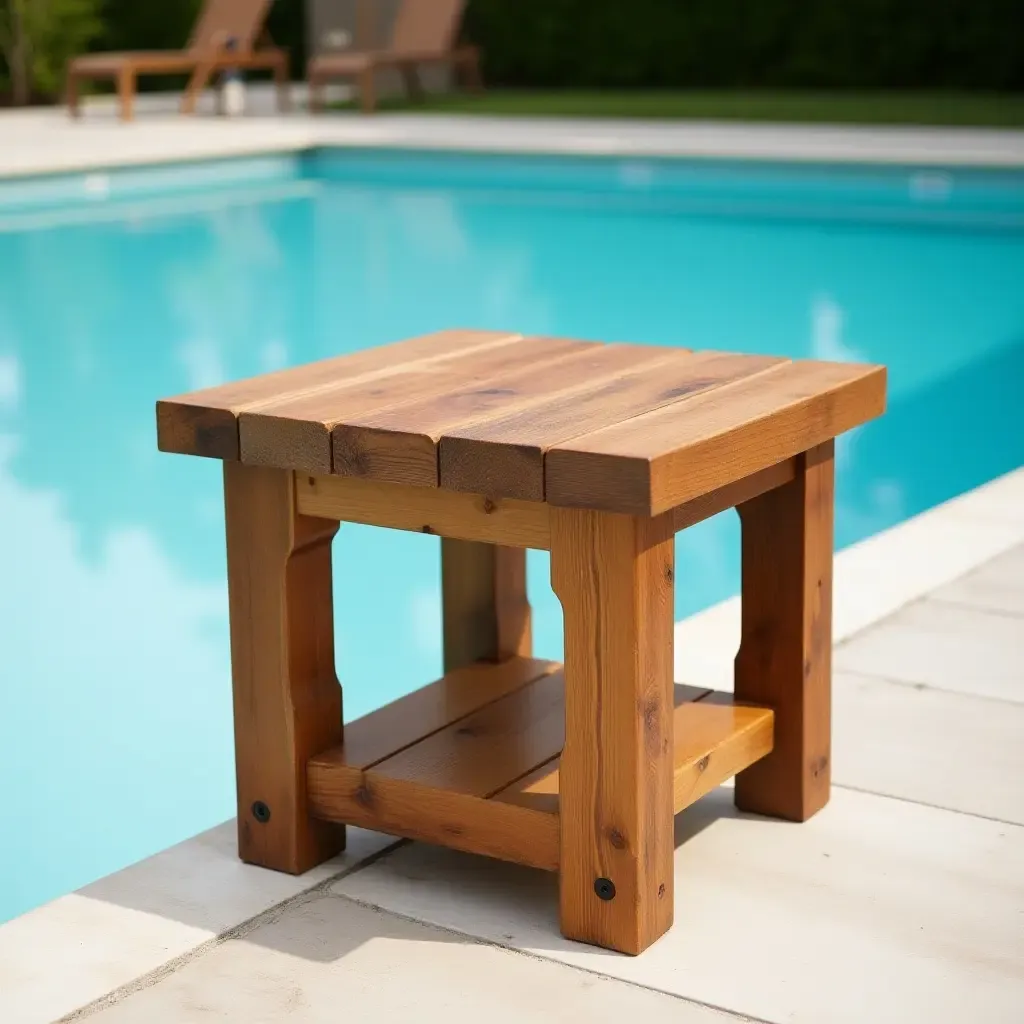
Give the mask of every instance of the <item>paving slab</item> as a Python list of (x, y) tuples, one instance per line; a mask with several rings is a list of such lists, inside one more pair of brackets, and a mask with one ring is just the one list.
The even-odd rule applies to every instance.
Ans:
[(1024, 544), (994, 559), (984, 566), (935, 591), (930, 597), (935, 600), (992, 612), (1000, 612), (1021, 617), (1021, 625), (1024, 630)]
[(836, 784), (1024, 825), (1024, 705), (915, 686), (853, 673), (836, 672), (833, 681), (833, 780)]
[(355, 828), (349, 829), (346, 852), (302, 876), (296, 877), (243, 864), (237, 859), (236, 826), (233, 820), (0, 926), (0, 1020), (5, 1024), (40, 1024), (65, 1015), (183, 956), (189, 956), (227, 930), (339, 874), (395, 843), (392, 838)]
[(170, 976), (90, 1016), (98, 1024), (195, 1024), (212, 1020), (242, 1024), (335, 1024), (339, 1021), (395, 1021), (436, 1020), (464, 1024), (534, 1024), (618, 1024), (627, 1019), (650, 1024), (729, 1024), (738, 1018), (653, 991), (603, 978), (550, 961), (537, 960), (374, 910), (337, 896), (321, 896), (286, 909), (280, 916), (240, 938), (226, 941)]
[(834, 655), (834, 669), (863, 674), (977, 696), (1024, 703), (1024, 623), (1017, 617), (925, 598), (912, 604), (839, 646)]
[(729, 789), (721, 787), (678, 818), (675, 927), (639, 957), (631, 958), (569, 942), (558, 935), (556, 877), (419, 844), (408, 845), (331, 887), (333, 891), (443, 927), (762, 1020), (853, 1024), (894, 1022), (1019, 1024), (1024, 998), (1024, 828), (860, 792), (836, 789), (828, 807), (802, 826), (735, 813)]

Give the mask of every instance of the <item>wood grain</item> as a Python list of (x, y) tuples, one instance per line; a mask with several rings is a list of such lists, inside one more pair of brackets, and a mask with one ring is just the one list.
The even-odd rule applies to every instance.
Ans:
[(443, 655), (445, 672), (479, 661), (498, 662), (510, 657), (529, 657), (532, 652), (532, 616), (527, 594), (525, 549), (442, 537), (441, 552)]
[[(494, 799), (555, 814), (559, 813), (559, 779), (560, 757), (556, 757), (542, 765), (529, 774), (495, 795)], [(704, 699), (711, 691), (704, 688), (688, 686), (676, 683), (673, 690), (675, 723), (679, 723), (682, 706)], [(676, 728), (674, 772), (680, 770), (678, 761), (681, 743), (680, 734)]]
[(320, 817), (398, 836), (444, 846), (549, 871), (558, 870), (559, 818), (554, 815), (458, 792), (432, 788), (413, 781), (377, 776), (371, 772), (361, 777), (343, 771), (310, 776), (311, 805)]
[(632, 362), (617, 374), (591, 382), (583, 381), (571, 390), (521, 410), (499, 408), (491, 415), (465, 425), (446, 429), (440, 441), (440, 485), (448, 489), (542, 501), (545, 496), (545, 454), (552, 446), (664, 406), (676, 404), (783, 362), (776, 358), (712, 352), (689, 353), (684, 350), (656, 349), (649, 360)]
[(742, 529), (742, 613), (741, 642), (735, 664), (735, 691), (737, 700), (769, 706), (775, 711), (775, 743), (773, 753), (737, 776), (736, 803), (741, 809), (803, 822), (828, 802), (830, 788), (833, 518), (834, 495), (834, 444), (830, 441), (803, 455), (798, 478), (739, 507)]
[[(769, 709), (735, 704), (731, 695), (677, 685), (675, 689), (673, 777), (674, 812), (678, 813), (714, 788), (771, 751), (773, 740), (773, 712)], [(555, 814), (559, 812), (559, 780), (560, 758), (555, 758), (497, 794), (493, 799)]]
[(797, 459), (788, 459), (677, 506), (671, 510), (674, 530), (678, 532), (721, 512), (739, 505), (767, 491), (794, 480), (797, 472)]
[(602, 509), (640, 515), (654, 515), (805, 451), (884, 412), (886, 371), (884, 367), (806, 361), (784, 364), (710, 392), (552, 447), (546, 457), (546, 499), (553, 505)]
[(355, 478), (296, 474), (297, 505), (303, 514), (344, 521), (444, 536), (461, 540), (500, 543), (526, 548), (547, 549), (550, 543), (549, 510), (546, 504), (485, 497)]
[[(562, 674), (556, 671), (484, 705), (474, 713), (454, 718), (450, 724), (362, 770), (337, 751), (311, 760), (308, 771), (312, 806), (318, 816), (553, 870), (557, 864), (558, 824), (550, 815), (517, 806), (514, 814), (505, 814), (506, 804), (489, 802), (488, 797), (557, 753), (563, 745)], [(489, 671), (500, 671), (475, 665), (472, 670), (485, 682)]]
[(347, 724), (341, 744), (318, 753), (310, 759), (310, 770), (329, 771), (341, 767), (359, 770), (369, 767), (546, 675), (560, 668), (556, 663), (530, 658), (511, 658), (501, 664), (469, 665), (449, 672), (442, 678)]
[[(331, 544), (338, 524), (300, 515), (295, 508), (292, 474), (284, 471), (250, 468), (226, 461), (224, 469), (228, 577), (238, 811), (239, 855), (245, 862), (299, 874), (336, 854), (344, 845), (344, 831), (309, 816), (305, 764), (310, 757), (342, 740), (341, 690), (335, 674), (332, 607)], [(269, 810), (269, 821), (253, 810), (258, 801)]]
[[(561, 805), (560, 882), (561, 927), (567, 937), (637, 955), (671, 926), (673, 913), (673, 614), (674, 534), (671, 516), (644, 519), (579, 510), (552, 508), (551, 582), (564, 610), (566, 742), (560, 766)], [(602, 877), (615, 885), (614, 899), (600, 899), (594, 886)]]
[(267, 403), (313, 395), (321, 389), (334, 387), (343, 381), (368, 381), (398, 365), (448, 358), (461, 353), (513, 344), (521, 336), (504, 332), (459, 330), (437, 332), (390, 345), (365, 350), (161, 400), (157, 404), (157, 426), (158, 446), (161, 451), (210, 457), (237, 461), (240, 457), (238, 417), (241, 412), (260, 408)]
[(675, 710), (675, 748), (673, 786), (674, 807), (676, 814), (725, 781), (771, 753), (774, 741), (774, 715), (771, 709), (738, 703), (728, 693), (712, 693), (695, 703), (685, 704)]
[[(239, 413), (240, 459), (251, 464), (280, 466), (316, 473), (331, 473), (333, 463), (332, 432), (337, 424), (392, 407), (403, 407), (425, 398), (435, 399), (465, 385), (503, 393), (505, 377), (528, 364), (539, 367), (594, 345), (569, 339), (521, 338), (514, 343), (475, 348), (411, 362), (395, 361), (372, 376), (339, 381), (335, 386), (296, 396), (284, 396), (279, 400)], [(436, 486), (436, 465), (430, 486)]]
[[(467, 380), (462, 387), (396, 408), (374, 408), (358, 414), (349, 414), (334, 430), (335, 473), (424, 486), (438, 486), (438, 446), (443, 436), (491, 416), (521, 411), (529, 422), (543, 406), (555, 405), (561, 408), (575, 400), (573, 396), (594, 383), (610, 385), (630, 369), (651, 368), (673, 357), (665, 348), (622, 344), (593, 345), (552, 362), (532, 361), (517, 373), (507, 374), (488, 388)], [(505, 495), (500, 474), (491, 484), (478, 488), (480, 494)], [(529, 495), (534, 500), (543, 500), (542, 487)]]

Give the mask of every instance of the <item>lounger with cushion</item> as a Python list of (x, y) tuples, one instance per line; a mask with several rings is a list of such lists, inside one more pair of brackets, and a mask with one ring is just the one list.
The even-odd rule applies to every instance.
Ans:
[(186, 49), (181, 51), (143, 51), (87, 54), (70, 60), (67, 76), (67, 97), (70, 114), (78, 115), (80, 85), (83, 80), (109, 78), (117, 82), (122, 120), (131, 120), (138, 76), (190, 73), (190, 79), (182, 100), (181, 113), (194, 113), (198, 97), (214, 74), (227, 68), (272, 70), (278, 89), (279, 107), (287, 107), (288, 59), (287, 51), (270, 45), (265, 23), (271, 0), (206, 0)]
[(476, 47), (456, 44), (466, 0), (402, 0), (387, 47), (379, 50), (361, 50), (317, 55), (310, 59), (307, 70), (311, 110), (323, 109), (323, 87), (331, 79), (349, 79), (357, 82), (363, 111), (369, 113), (376, 108), (375, 76), (377, 71), (392, 68), (400, 70), (409, 96), (420, 97), (422, 91), (417, 72), (420, 65), (432, 63), (447, 64), (460, 73), (468, 89), (480, 89), (479, 52)]

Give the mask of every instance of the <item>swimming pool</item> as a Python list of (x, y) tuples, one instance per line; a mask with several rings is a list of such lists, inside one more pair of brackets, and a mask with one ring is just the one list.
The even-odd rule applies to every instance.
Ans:
[[(7, 783), (0, 858), (0, 921), (210, 826), (234, 813), (230, 696), (219, 464), (157, 453), (153, 405), (158, 397), (440, 328), (458, 326), (886, 363), (890, 369), (889, 414), (843, 440), (838, 451), (837, 543), (847, 545), (1024, 462), (1019, 392), (1024, 378), (1024, 173), (432, 154), (320, 151), (297, 155), (0, 183), (0, 777)], [(437, 539), (347, 526), (335, 544), (339, 673), (350, 719), (433, 677), (441, 670)], [(730, 512), (679, 536), (677, 619), (738, 589), (738, 527)], [(546, 555), (530, 552), (538, 652), (560, 657), (560, 612), (546, 582)]]

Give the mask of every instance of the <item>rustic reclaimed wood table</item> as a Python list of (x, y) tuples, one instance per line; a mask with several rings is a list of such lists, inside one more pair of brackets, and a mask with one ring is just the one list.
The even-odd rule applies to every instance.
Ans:
[[(224, 468), (240, 857), (251, 863), (299, 874), (340, 851), (347, 823), (559, 872), (561, 928), (568, 937), (636, 955), (667, 930), (673, 919), (673, 814), (734, 774), (739, 808), (800, 822), (829, 799), (833, 438), (884, 411), (885, 371), (880, 367), (452, 330), (162, 401), (156, 407), (161, 450), (222, 459)], [(342, 728), (342, 691), (335, 672), (330, 545), (341, 521), (440, 535), (445, 677)], [(733, 696), (673, 684), (674, 533), (733, 505), (742, 521), (742, 629)], [(525, 575), (525, 548), (550, 550), (552, 583), (564, 613), (565, 666), (533, 658)], [(342, 579), (343, 586), (372, 586), (372, 581)]]

